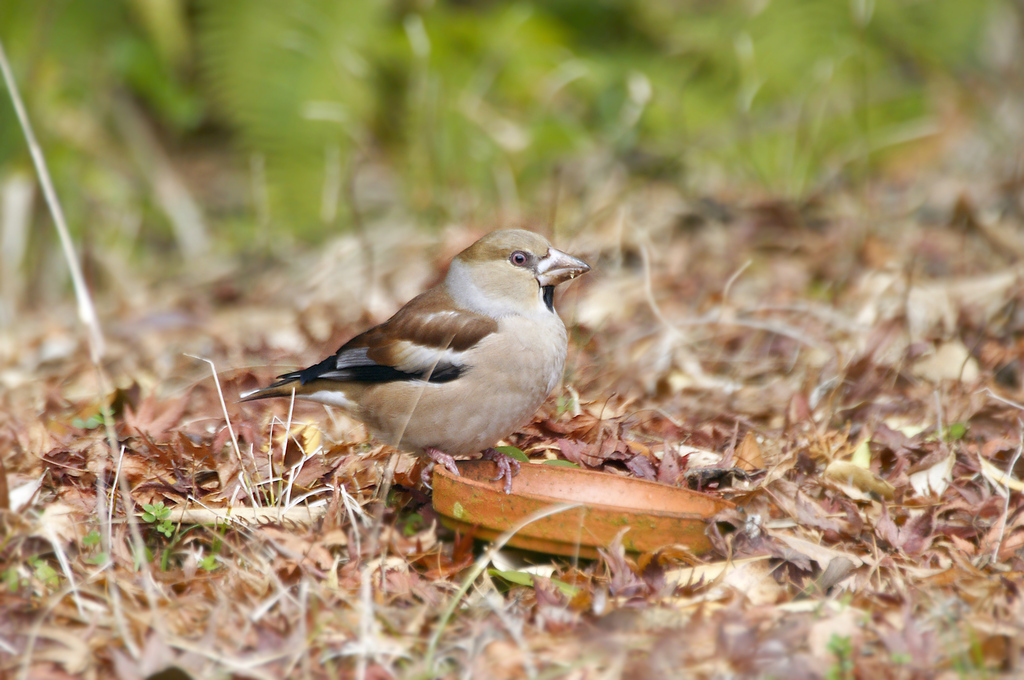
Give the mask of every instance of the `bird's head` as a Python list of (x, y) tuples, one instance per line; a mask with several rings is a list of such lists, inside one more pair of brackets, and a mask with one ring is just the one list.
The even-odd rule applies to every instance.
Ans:
[(581, 260), (552, 247), (544, 237), (526, 230), (512, 229), (496, 231), (484, 236), (454, 258), (446, 278), (447, 289), (457, 303), (469, 309), (495, 318), (517, 314), (524, 315), (553, 312), (552, 298), (554, 286), (588, 272), (591, 267)]

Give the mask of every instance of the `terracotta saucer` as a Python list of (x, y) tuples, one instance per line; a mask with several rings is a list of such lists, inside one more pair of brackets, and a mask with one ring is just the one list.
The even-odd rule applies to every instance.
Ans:
[(546, 517), (527, 525), (514, 535), (508, 545), (535, 551), (592, 558), (597, 557), (597, 547), (606, 547), (625, 526), (630, 528), (621, 538), (626, 551), (649, 552), (668, 545), (683, 545), (696, 555), (710, 550), (711, 544), (705, 532), (708, 518), (733, 504), (706, 494), (643, 480), (576, 468), (538, 464), (523, 464), (520, 473), (512, 479), (512, 494), (504, 494), (501, 482), (491, 481), (498, 471), (491, 460), (458, 461), (461, 477), (454, 476), (440, 465), (435, 467), (433, 477), (433, 508), (442, 515), (445, 526), (465, 531), (477, 526), (476, 537), (487, 540), (494, 539), (534, 513), (564, 503), (577, 503), (581, 506)]

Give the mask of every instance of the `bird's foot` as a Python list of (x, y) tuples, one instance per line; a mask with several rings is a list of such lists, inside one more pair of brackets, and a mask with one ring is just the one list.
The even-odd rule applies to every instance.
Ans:
[(516, 475), (520, 472), (520, 462), (514, 458), (494, 448), (488, 448), (482, 452), (482, 458), (494, 461), (498, 468), (499, 473), (492, 481), (504, 479), (504, 490), (506, 494), (511, 494), (511, 489), (512, 477)]
[(450, 472), (455, 476), (460, 476), (455, 460), (451, 455), (447, 454), (440, 450), (432, 447), (427, 447), (423, 451), (432, 461), (426, 465), (421, 473), (421, 482), (428, 488), (432, 489), (430, 482), (432, 472), (436, 464), (440, 463)]

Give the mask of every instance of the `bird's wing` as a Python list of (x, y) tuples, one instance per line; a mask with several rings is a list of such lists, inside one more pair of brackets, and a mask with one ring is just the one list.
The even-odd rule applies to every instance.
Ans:
[(446, 382), (457, 379), (469, 366), (465, 355), (484, 338), (498, 330), (497, 322), (490, 317), (455, 308), (444, 289), (435, 288), (413, 299), (388, 321), (357, 336), (341, 347), (336, 354), (309, 368), (281, 376), (280, 381), (298, 381), (303, 385), (316, 380), (373, 383), (407, 380), (425, 380), (433, 382)]

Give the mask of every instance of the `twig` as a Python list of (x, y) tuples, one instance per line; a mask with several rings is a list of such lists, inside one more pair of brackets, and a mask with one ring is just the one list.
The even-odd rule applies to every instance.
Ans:
[[(709, 325), (731, 325), (765, 331), (791, 339), (801, 344), (817, 349), (829, 349), (828, 345), (808, 337), (806, 331), (784, 324), (747, 319), (734, 318), (722, 319), (721, 306), (702, 316), (672, 321), (667, 318), (654, 298), (652, 279), (652, 265), (646, 243), (639, 243), (639, 248), (644, 271), (644, 287), (647, 304), (659, 322), (677, 338), (686, 338), (680, 328), (686, 326)], [(750, 265), (749, 261), (730, 276), (723, 290), (723, 302), (729, 293), (734, 282)], [(743, 313), (743, 309), (736, 312)]]
[[(1005, 495), (1004, 502), (1004, 511), (1002, 516), (1000, 525), (999, 536), (993, 551), (991, 559), (993, 563), (998, 563), (998, 556), (1004, 536), (1007, 521), (1010, 499), (1012, 491), (1008, 484), (1004, 484)], [(1007, 476), (1012, 478), (1012, 473), (1015, 466), (1024, 451), (1024, 422), (1018, 417), (1018, 422), (1021, 432), (1020, 442), (1016, 452), (1009, 464), (1007, 471)]]
[(128, 97), (114, 97), (112, 110), (122, 132), (129, 142), (128, 147), (138, 166), (152, 187), (153, 195), (169, 221), (183, 256), (189, 260), (206, 254), (209, 250), (209, 238), (201, 209), (162, 148), (155, 134), (147, 125), (142, 114)]
[[(101, 408), (109, 450), (113, 454), (118, 448), (110, 412), (106, 405), (102, 404), (103, 396), (109, 393), (109, 381), (101, 363), (105, 353), (105, 341), (94, 304), (84, 278), (75, 248), (40, 145), (37, 140), (16, 84), (3, 44), (0, 39), (0, 70), (25, 139), (49, 210), (53, 219), (72, 281), (76, 299), (79, 319), (86, 328), (91, 360), (96, 369), (101, 395)], [(21, 668), (21, 676), (27, 677), (30, 669), (31, 649), (45, 615), (40, 617), (32, 631)], [(111, 587), (111, 593), (114, 604), (114, 615), (121, 626), (120, 598), (116, 588)], [(101, 522), (104, 532), (104, 546), (110, 556), (110, 522)], [(148, 573), (144, 580), (151, 608), (155, 610)], [(132, 640), (126, 637), (124, 642), (130, 653), (137, 654), (138, 649)], [(102, 508), (102, 498), (97, 504)]]
[(1, 40), (0, 41), (0, 70), (12, 101), (17, 117), (28, 146), (49, 209), (59, 236), (66, 261), (69, 268), (78, 305), (79, 318), (87, 328), (91, 356), (94, 363), (99, 364), (105, 352), (105, 342), (92, 299), (86, 285), (61, 206), (59, 202), (41, 149), (36, 138), (22, 101)]
[(723, 306), (728, 299), (729, 294), (733, 285), (748, 268), (752, 265), (753, 259), (749, 259), (731, 275), (723, 288), (722, 297)]
[(433, 673), (434, 658), (439, 640), (448, 622), (456, 608), (477, 578), (491, 561), (496, 553), (517, 533), (530, 524), (543, 518), (581, 507), (579, 503), (564, 503), (549, 507), (532, 514), (498, 537), (478, 559), (468, 571), (458, 591), (453, 595), (444, 611), (439, 618), (429, 643), (425, 658), (425, 666), (428, 673)]
[(998, 395), (989, 388), (985, 387), (977, 393), (986, 393), (995, 400), (1006, 405), (1008, 405), (1018, 409), (1024, 411), (1024, 404), (1016, 402)]
[(255, 497), (251, 488), (252, 481), (247, 485), (244, 480), (245, 470), (244, 464), (240, 450), (226, 406), (225, 401), (214, 362), (208, 359), (185, 353), (185, 356), (207, 363), (211, 369), (219, 400), (229, 433), (233, 449), (235, 453), (240, 467), (239, 474), (239, 478), (242, 484), (249, 496), (253, 507), (257, 505)]
[[(116, 502), (116, 495), (119, 483), (119, 480), (122, 467), (125, 450), (125, 446), (122, 445), (120, 448), (117, 465), (115, 471), (115, 475), (111, 486), (110, 503), (108, 510), (107, 522), (109, 526), (113, 521), (113, 513)], [(105, 546), (108, 556), (111, 554), (109, 545)]]

